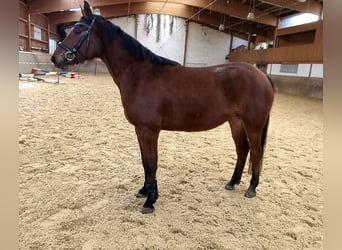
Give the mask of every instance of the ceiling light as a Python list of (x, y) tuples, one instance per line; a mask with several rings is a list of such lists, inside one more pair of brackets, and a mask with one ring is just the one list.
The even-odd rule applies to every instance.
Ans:
[(247, 20), (255, 20), (255, 16), (254, 12), (255, 6), (255, 0), (254, 0), (251, 2), (250, 9), (250, 10), (247, 16)]
[(255, 20), (255, 16), (254, 12), (249, 12), (247, 16), (247, 20)]
[(297, 0), (297, 2), (303, 3), (307, 1), (305, 0)]

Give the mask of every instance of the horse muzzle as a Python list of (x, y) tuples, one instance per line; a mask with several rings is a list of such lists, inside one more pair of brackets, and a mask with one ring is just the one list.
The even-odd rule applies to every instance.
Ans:
[(63, 55), (52, 55), (50, 59), (55, 66), (62, 69), (66, 66), (71, 64), (75, 64), (76, 56), (76, 55), (72, 53), (67, 52)]
[(63, 61), (65, 61), (62, 56), (58, 56), (52, 55), (50, 59), (54, 65), (58, 68), (63, 68), (64, 65), (65, 67), (65, 62)]

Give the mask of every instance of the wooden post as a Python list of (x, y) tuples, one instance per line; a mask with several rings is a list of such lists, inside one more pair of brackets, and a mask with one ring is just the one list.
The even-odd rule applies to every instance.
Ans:
[(186, 61), (187, 51), (188, 47), (187, 49), (188, 41), (188, 35), (189, 23), (187, 20), (185, 23), (185, 43), (184, 47), (183, 60), (183, 66), (186, 66)]
[(48, 39), (47, 37), (48, 41), (48, 53), (50, 53), (50, 25), (48, 22), (48, 28), (47, 26), (48, 30)]
[(135, 18), (134, 22), (135, 20), (134, 31), (134, 38), (137, 39), (139, 38), (137, 38), (138, 28), (138, 19), (137, 15), (134, 15), (134, 20)]
[(251, 37), (252, 37), (251, 33), (248, 33), (248, 45), (247, 49), (250, 50), (251, 44)]
[(234, 33), (230, 33), (231, 37), (230, 35), (230, 43), (229, 47), (230, 45), (229, 50), (229, 54), (231, 52), (233, 48), (232, 47), (233, 45)]
[(273, 47), (274, 48), (278, 47), (277, 34), (277, 32), (279, 24), (279, 17), (277, 20), (277, 24), (275, 28), (274, 34), (274, 38)]
[(31, 51), (31, 34), (32, 36), (31, 27), (31, 18), (29, 13), (28, 15), (28, 51)]

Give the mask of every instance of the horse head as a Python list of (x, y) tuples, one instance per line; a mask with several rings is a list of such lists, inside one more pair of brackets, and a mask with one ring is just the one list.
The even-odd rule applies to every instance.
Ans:
[(58, 43), (56, 49), (51, 57), (51, 60), (57, 67), (62, 68), (67, 65), (71, 65), (84, 62), (85, 60), (92, 59), (97, 56), (100, 52), (100, 46), (99, 48), (100, 41), (94, 30), (95, 28), (95, 22), (98, 17), (92, 13), (92, 11), (88, 2), (84, 0), (84, 7), (85, 8), (81, 9), (83, 15), (80, 20), (80, 21), (75, 24), (68, 35), (67, 35), (63, 41)]

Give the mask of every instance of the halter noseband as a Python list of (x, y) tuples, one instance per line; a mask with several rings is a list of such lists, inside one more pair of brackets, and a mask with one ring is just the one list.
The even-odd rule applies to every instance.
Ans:
[(90, 33), (92, 29), (93, 24), (95, 23), (96, 17), (94, 16), (90, 24), (90, 25), (81, 22), (77, 22), (74, 26), (83, 26), (87, 28), (86, 33), (85, 35), (80, 38), (76, 44), (72, 49), (67, 46), (61, 42), (58, 43), (57, 46), (62, 48), (66, 51), (64, 55), (65, 59), (65, 65), (67, 62), (71, 62), (75, 60), (76, 60), (77, 63), (77, 53), (80, 48), (85, 40), (87, 39), (87, 48), (89, 44)]

